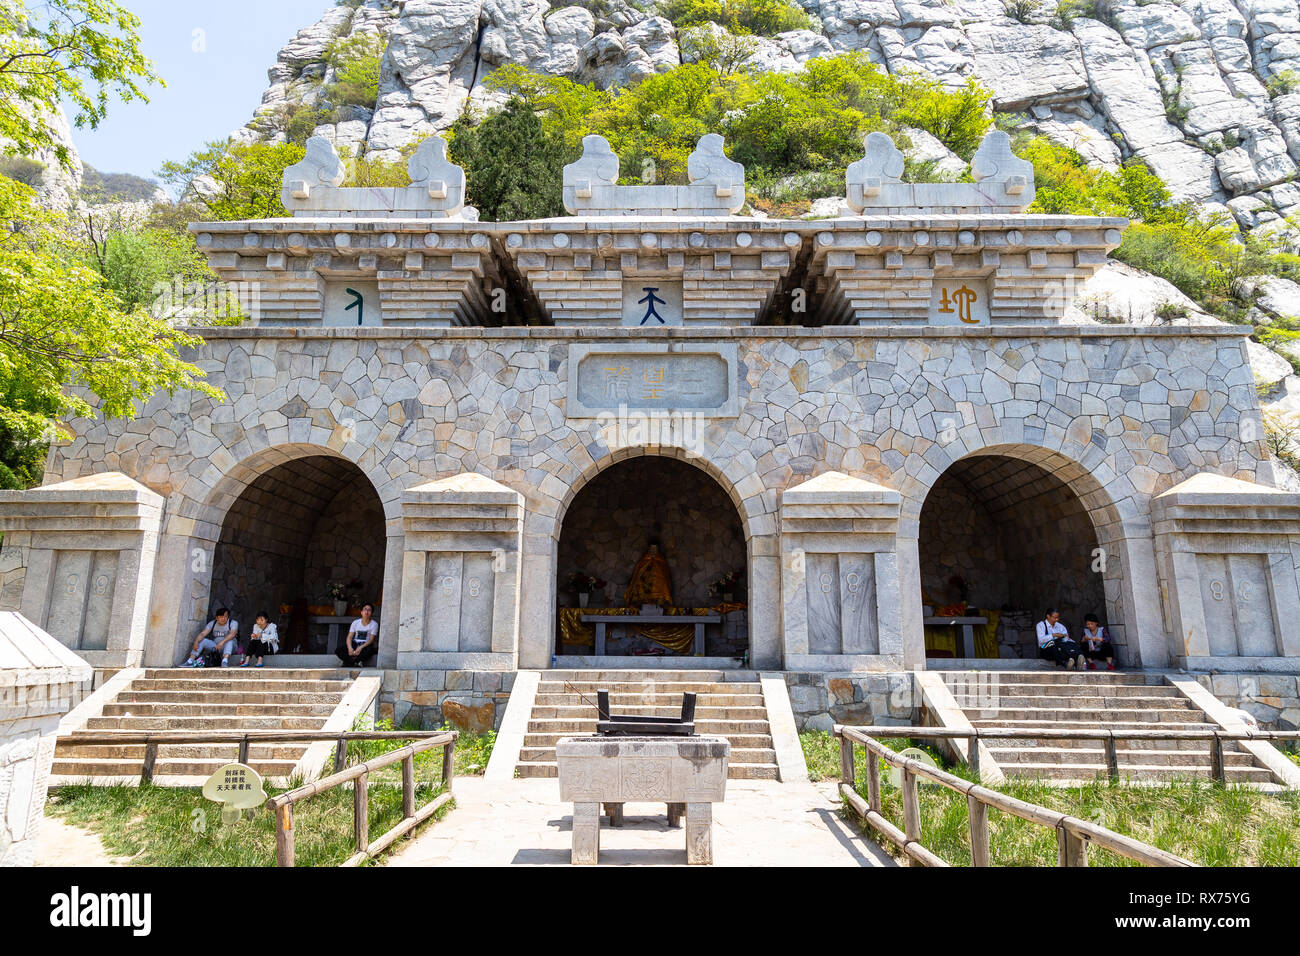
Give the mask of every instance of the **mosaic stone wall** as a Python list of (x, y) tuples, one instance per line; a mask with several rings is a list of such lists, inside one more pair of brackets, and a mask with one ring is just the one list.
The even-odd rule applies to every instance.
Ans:
[(385, 620), (395, 620), (401, 492), (415, 483), (475, 471), (520, 491), (526, 498), (519, 665), (544, 666), (551, 652), (559, 519), (574, 489), (620, 458), (649, 453), (689, 455), (719, 481), (741, 514), (749, 544), (753, 639), (760, 666), (780, 665), (778, 522), (781, 492), (823, 471), (837, 470), (898, 489), (903, 498), (899, 542), (917, 536), (922, 502), (941, 473), (964, 456), (997, 452), (1053, 469), (1086, 502), (1100, 543), (1139, 561), (1132, 569), (1115, 560), (1107, 574), (1108, 614), (1145, 630), (1149, 655), (1165, 652), (1149, 526), (1150, 497), (1203, 470), (1273, 485), (1244, 340), (1232, 330), (1061, 328), (980, 331), (871, 329), (601, 330), (600, 340), (652, 343), (667, 349), (680, 339), (736, 344), (740, 358), (736, 418), (707, 421), (689, 450), (659, 440), (624, 449), (611, 426), (565, 418), (569, 347), (593, 336), (557, 329), (423, 330), (418, 338), (391, 330), (215, 330), (193, 357), (230, 396), (223, 403), (185, 393), (155, 396), (137, 421), (78, 421), (75, 440), (51, 450), (46, 482), (119, 468), (169, 499), (152, 614), (184, 633), (205, 613), (211, 577), (178, 557), (218, 536), (227, 500), (285, 458), (324, 453), (357, 463), (378, 490), (387, 523)]

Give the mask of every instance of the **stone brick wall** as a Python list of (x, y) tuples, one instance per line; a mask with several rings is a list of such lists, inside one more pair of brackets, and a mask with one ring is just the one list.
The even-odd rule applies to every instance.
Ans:
[(398, 728), (409, 723), (424, 729), (439, 729), (446, 721), (458, 729), (477, 733), (499, 729), (516, 676), (515, 672), (488, 671), (386, 670), (383, 674), (378, 710), (379, 719), (391, 719)]
[(960, 596), (950, 582), (954, 575), (962, 577), (968, 588), (967, 601), (978, 608), (1000, 608), (1009, 598), (1009, 587), (999, 528), (992, 520), (983, 502), (951, 470), (940, 477), (926, 499), (922, 513), (919, 542), (922, 590), (933, 609), (960, 601)]
[(1196, 680), (1227, 705), (1252, 713), (1263, 729), (1280, 730), (1300, 730), (1300, 674), (1196, 674)]
[(813, 730), (829, 731), (835, 723), (863, 725), (906, 725), (919, 723), (920, 703), (916, 693), (912, 672), (901, 672), (868, 674), (854, 673), (785, 673), (785, 678), (798, 731)]

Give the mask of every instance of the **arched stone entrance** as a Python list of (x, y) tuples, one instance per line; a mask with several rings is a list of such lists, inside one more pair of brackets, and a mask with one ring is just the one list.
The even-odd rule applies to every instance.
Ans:
[(316, 619), (334, 616), (320, 612), (332, 604), (330, 582), (341, 582), (349, 593), (349, 609), (360, 603), (376, 604), (381, 615), (386, 553), (385, 513), (377, 491), (357, 465), (336, 455), (307, 454), (276, 464), (257, 474), (235, 495), (224, 514), (213, 550), (208, 615), (222, 605), (231, 608), (246, 634), (257, 612), (265, 610), (281, 623), (282, 643), (303, 653), (325, 654), (332, 652), (329, 627)]
[[(927, 658), (965, 657), (969, 654), (960, 629), (936, 625), (932, 619), (959, 616), (988, 618), (989, 628), (974, 627), (976, 657), (1035, 658), (1034, 626), (1049, 606), (1058, 608), (1071, 635), (1078, 637), (1086, 614), (1094, 614), (1117, 635), (1123, 635), (1123, 604), (1118, 553), (1113, 553), (1108, 539), (1117, 529), (1113, 508), (1095, 480), (1058, 455), (1035, 462), (1009, 452), (977, 452), (952, 463), (932, 485), (921, 508), (918, 541), (921, 596), (931, 619), (926, 629)], [(960, 614), (963, 607), (976, 609), (970, 614)]]
[[(671, 577), (671, 609), (721, 608), (722, 623), (706, 626), (704, 657), (745, 658), (749, 647), (747, 603), (747, 538), (740, 514), (723, 487), (702, 469), (676, 458), (646, 454), (616, 462), (596, 474), (575, 494), (563, 517), (556, 558), (558, 605), (555, 640), (556, 662), (563, 666), (565, 657), (594, 656), (593, 627), (580, 621), (578, 592), (569, 581), (577, 573), (605, 582), (589, 600), (586, 616), (606, 611), (617, 613), (625, 609), (625, 594), (639, 560), (653, 543), (665, 560)], [(687, 626), (631, 627), (610, 623), (605, 656), (649, 657), (690, 655)], [(729, 592), (710, 592), (710, 587), (732, 573), (737, 581)]]

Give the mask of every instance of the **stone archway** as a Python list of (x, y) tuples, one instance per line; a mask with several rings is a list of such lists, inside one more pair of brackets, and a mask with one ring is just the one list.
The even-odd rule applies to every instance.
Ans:
[[(1106, 494), (1087, 472), (1060, 456), (1036, 454), (1033, 461), (1004, 448), (972, 453), (952, 463), (931, 485), (920, 511), (918, 537), (920, 594), (934, 617), (952, 617), (957, 606), (969, 605), (1000, 621), (995, 645), (988, 634), (977, 648), (979, 655), (1014, 659), (1037, 657), (1032, 628), (1048, 607), (1059, 607), (1063, 622), (1076, 637), (1087, 614), (1096, 614), (1117, 636), (1124, 633), (1125, 606), (1117, 538), (1119, 522)], [(934, 627), (927, 632), (928, 657), (966, 656), (955, 632)]]
[[(575, 491), (562, 516), (555, 565), (559, 602), (554, 643), (557, 659), (594, 655), (594, 646), (565, 643), (565, 609), (577, 605), (576, 594), (566, 581), (578, 571), (606, 582), (591, 606), (622, 607), (632, 571), (651, 543), (656, 543), (667, 562), (672, 580), (672, 606), (678, 608), (714, 607), (726, 596), (710, 593), (710, 585), (734, 571), (739, 580), (731, 593), (733, 606), (746, 603), (748, 580), (747, 536), (743, 518), (725, 488), (703, 469), (672, 456), (640, 455), (607, 465)], [(722, 625), (709, 625), (706, 634), (706, 657), (742, 658), (749, 649), (748, 614), (738, 608), (725, 614)], [(612, 629), (606, 656), (677, 656), (686, 652), (649, 637), (653, 629)]]

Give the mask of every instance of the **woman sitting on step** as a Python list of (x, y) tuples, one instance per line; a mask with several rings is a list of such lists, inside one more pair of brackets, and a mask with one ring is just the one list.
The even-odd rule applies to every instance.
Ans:
[(252, 631), (247, 653), (244, 657), (241, 666), (249, 666), (251, 661), (256, 657), (255, 667), (264, 667), (264, 655), (278, 653), (279, 647), (279, 640), (276, 625), (270, 622), (268, 613), (264, 611), (259, 611)]
[(1108, 630), (1100, 624), (1098, 617), (1094, 614), (1087, 614), (1084, 620), (1084, 630), (1082, 636), (1083, 646), (1082, 651), (1088, 661), (1088, 669), (1097, 669), (1097, 661), (1105, 661), (1108, 670), (1115, 670), (1115, 655)]

